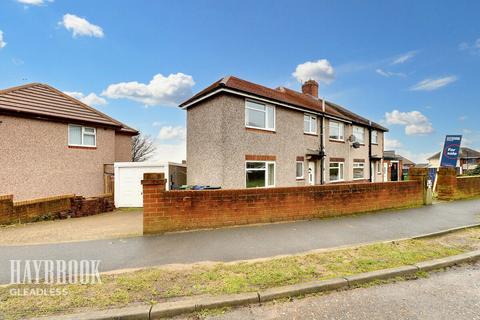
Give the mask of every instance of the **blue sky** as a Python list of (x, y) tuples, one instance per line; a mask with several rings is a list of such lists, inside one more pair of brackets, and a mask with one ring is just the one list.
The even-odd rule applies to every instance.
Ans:
[(99, 109), (155, 138), (158, 149), (157, 159), (179, 160), (184, 157), (185, 113), (174, 105), (225, 75), (235, 75), (244, 79), (272, 87), (285, 86), (299, 90), (302, 78), (316, 78), (320, 83), (320, 95), (390, 128), (387, 147), (394, 147), (403, 155), (419, 161), (439, 150), (446, 134), (464, 134), (465, 145), (480, 149), (480, 92), (479, 88), (480, 62), (480, 2), (470, 1), (425, 1), (255, 1), (94, 1), (2, 0), (0, 6), (0, 89), (29, 82), (47, 83), (86, 101)]

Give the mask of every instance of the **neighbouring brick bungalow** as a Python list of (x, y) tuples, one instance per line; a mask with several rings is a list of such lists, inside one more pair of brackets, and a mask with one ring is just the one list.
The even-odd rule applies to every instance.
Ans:
[(137, 131), (46, 84), (33, 83), (0, 91), (0, 155), (0, 194), (12, 194), (17, 200), (68, 194), (75, 194), (83, 196), (95, 196), (104, 193), (104, 165), (120, 161), (131, 161), (132, 136), (137, 135)]
[(228, 75), (221, 79), (180, 105), (187, 113), (187, 183), (191, 185), (204, 185), (219, 186), (225, 189), (252, 187), (280, 187), (313, 185), (348, 181), (363, 182), (381, 182), (385, 173), (383, 169), (384, 133), (387, 129), (338, 105), (318, 97), (318, 82), (311, 80), (304, 82), (301, 92), (282, 87), (273, 89)]

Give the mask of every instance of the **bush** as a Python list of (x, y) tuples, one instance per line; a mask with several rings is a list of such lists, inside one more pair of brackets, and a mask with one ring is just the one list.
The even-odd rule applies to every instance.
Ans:
[(478, 166), (476, 166), (478, 167), (472, 170), (468, 170), (466, 173), (466, 175), (472, 176), (476, 175), (480, 175), (480, 165)]

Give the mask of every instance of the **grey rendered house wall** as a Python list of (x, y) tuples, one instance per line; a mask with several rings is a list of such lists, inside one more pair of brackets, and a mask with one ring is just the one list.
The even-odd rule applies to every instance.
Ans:
[[(245, 98), (221, 93), (192, 107), (187, 110), (187, 183), (191, 185), (196, 184), (218, 186), (226, 189), (239, 188), (245, 188), (245, 155), (276, 156), (276, 167), (275, 186), (298, 186), (307, 184), (306, 180), (308, 167), (306, 157), (304, 165), (304, 180), (296, 180), (296, 158), (300, 156), (305, 157), (307, 150), (320, 150), (320, 135), (304, 134), (303, 112), (276, 106), (275, 111), (275, 132), (245, 128)], [(329, 183), (329, 162), (331, 157), (345, 159), (345, 180), (353, 180), (353, 159), (365, 159), (365, 179), (369, 179), (369, 172), (368, 131), (365, 127), (365, 145), (357, 149), (352, 148), (349, 142), (342, 143), (328, 141), (328, 120), (325, 119), (326, 134), (325, 141), (325, 147), (327, 155), (325, 162), (325, 181)], [(316, 182), (320, 183), (320, 161), (316, 161)], [(345, 138), (351, 135), (353, 130), (351, 125), (345, 124)], [(320, 119), (318, 119), (317, 128), (320, 128)]]

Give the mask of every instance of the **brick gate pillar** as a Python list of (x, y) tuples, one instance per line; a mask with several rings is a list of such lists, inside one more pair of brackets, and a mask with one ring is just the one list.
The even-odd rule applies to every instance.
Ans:
[(421, 183), (423, 195), (423, 202), (426, 206), (426, 204), (431, 204), (431, 201), (429, 201), (428, 196), (428, 189), (427, 185), (428, 173), (428, 169), (426, 168), (417, 168), (413, 167), (409, 169), (409, 180), (416, 181), (420, 181)]
[(144, 177), (141, 183), (143, 187), (143, 205), (144, 209), (143, 218), (143, 234), (147, 234), (158, 233), (157, 218), (161, 213), (160, 211), (162, 195), (165, 191), (166, 180), (164, 174), (165, 173), (144, 173)]
[(437, 177), (437, 192), (439, 200), (454, 200), (457, 192), (457, 184), (456, 169), (449, 167), (443, 167), (439, 169)]

